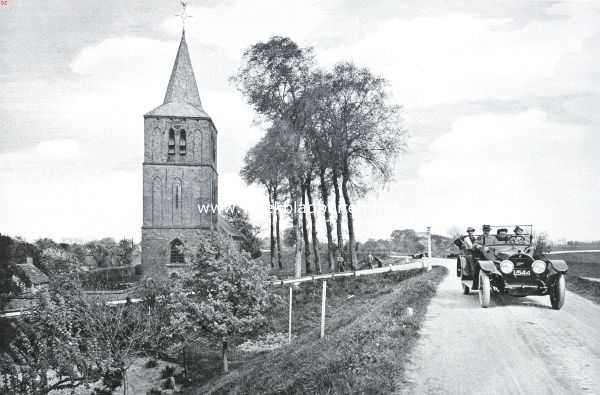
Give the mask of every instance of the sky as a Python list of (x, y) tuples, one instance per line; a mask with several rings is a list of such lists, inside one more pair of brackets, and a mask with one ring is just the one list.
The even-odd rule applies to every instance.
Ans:
[[(413, 228), (421, 232), (429, 225), (436, 234), (483, 224), (531, 224), (554, 239), (599, 240), (600, 197), (600, 2), (585, 1), (467, 0), (453, 3), (445, 0), (379, 1), (189, 0), (186, 36), (203, 105), (218, 129), (219, 201), (223, 205), (235, 203), (248, 210), (252, 220), (268, 232), (268, 206), (263, 188), (245, 185), (238, 175), (246, 151), (264, 134), (249, 106), (228, 79), (240, 68), (244, 48), (275, 35), (287, 35), (302, 46), (313, 46), (318, 64), (325, 68), (348, 59), (389, 80), (392, 101), (402, 106), (402, 125), (408, 133), (407, 148), (395, 164), (395, 180), (371, 192), (354, 207), (357, 239), (388, 238), (393, 229)], [(0, 11), (0, 232), (29, 239), (84, 240), (105, 237), (141, 239), (142, 213), (143, 114), (161, 104), (181, 35), (178, 1), (76, 1), (29, 2), (10, 0)]]

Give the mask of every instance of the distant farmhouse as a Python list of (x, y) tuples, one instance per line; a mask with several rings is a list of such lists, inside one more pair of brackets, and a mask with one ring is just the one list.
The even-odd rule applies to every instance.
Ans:
[[(216, 210), (218, 202), (217, 145), (217, 130), (212, 120), (202, 107), (185, 37), (185, 31), (183, 31), (164, 99), (163, 104), (144, 115), (143, 209), (142, 244), (142, 265), (176, 267), (186, 263), (185, 250), (196, 250), (201, 240), (214, 231), (221, 231), (237, 239), (242, 236), (220, 217)], [(201, 205), (208, 209), (201, 213)]]
[(17, 274), (12, 276), (12, 280), (21, 290), (23, 294), (28, 294), (26, 293), (35, 294), (48, 290), (49, 279), (47, 275), (42, 272), (33, 264), (33, 260), (31, 257), (27, 257), (25, 262), (17, 264), (16, 267)]

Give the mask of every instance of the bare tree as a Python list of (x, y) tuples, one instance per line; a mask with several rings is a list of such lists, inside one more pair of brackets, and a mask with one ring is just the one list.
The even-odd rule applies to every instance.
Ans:
[(141, 304), (135, 305), (127, 303), (122, 305), (109, 306), (101, 300), (88, 304), (78, 311), (79, 320), (84, 327), (85, 334), (94, 341), (97, 351), (96, 365), (102, 367), (104, 371), (114, 369), (120, 372), (122, 376), (123, 395), (126, 395), (128, 386), (127, 375), (128, 370), (132, 364), (149, 344), (161, 337), (161, 333), (166, 327), (153, 315), (151, 307)]

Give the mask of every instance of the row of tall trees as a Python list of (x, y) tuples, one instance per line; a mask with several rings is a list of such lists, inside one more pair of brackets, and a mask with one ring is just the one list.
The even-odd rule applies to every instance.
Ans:
[[(259, 184), (265, 187), (271, 209), (270, 214), (271, 266), (275, 256), (281, 269), (280, 236), (280, 210), (272, 208), (289, 203), (295, 237), (295, 274), (300, 277), (303, 253), (305, 258), (307, 272), (321, 271), (318, 248), (317, 225), (317, 211), (323, 212), (327, 240), (327, 263), (330, 270), (334, 270), (336, 255), (345, 255), (352, 269), (357, 263), (355, 244), (355, 228), (352, 206), (353, 201), (364, 196), (369, 190), (390, 180), (393, 171), (395, 158), (404, 146), (405, 133), (400, 125), (399, 106), (391, 103), (386, 80), (350, 62), (341, 62), (326, 70), (317, 66), (312, 48), (301, 48), (289, 38), (276, 36), (265, 42), (256, 43), (244, 52), (244, 65), (233, 79), (257, 115), (258, 121), (266, 127), (266, 133), (258, 143), (247, 152), (241, 174), (246, 182)], [(332, 213), (328, 206), (333, 193), (335, 205), (335, 243), (333, 234)], [(348, 237), (348, 250), (344, 254), (343, 223), (345, 215)], [(321, 210), (315, 210), (318, 200)], [(309, 219), (311, 232), (307, 232)]]

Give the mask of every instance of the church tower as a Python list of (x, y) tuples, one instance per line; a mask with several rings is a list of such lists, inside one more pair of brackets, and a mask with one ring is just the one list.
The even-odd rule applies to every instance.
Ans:
[[(185, 251), (195, 250), (201, 239), (219, 226), (218, 214), (210, 209), (218, 204), (218, 176), (216, 168), (217, 131), (211, 119), (202, 106), (185, 38), (185, 30), (183, 32), (164, 99), (163, 104), (144, 115), (143, 208), (142, 245), (142, 263), (144, 267), (169, 266), (175, 267), (186, 262)], [(209, 209), (202, 212), (201, 207)]]

